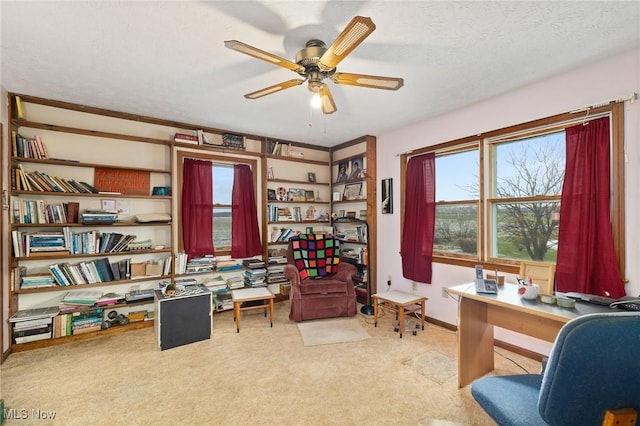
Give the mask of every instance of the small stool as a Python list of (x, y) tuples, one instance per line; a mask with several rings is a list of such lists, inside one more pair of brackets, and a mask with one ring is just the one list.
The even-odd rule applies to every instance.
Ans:
[[(377, 327), (378, 314), (380, 301), (386, 302), (393, 307), (397, 315), (399, 336), (401, 339), (405, 330), (404, 319), (405, 313), (413, 313), (420, 312), (421, 325), (421, 329), (424, 330), (425, 320), (425, 301), (429, 298), (414, 294), (393, 290), (384, 293), (380, 293), (372, 295), (374, 307), (374, 326)], [(394, 324), (394, 332), (396, 327)], [(413, 332), (414, 335), (418, 333)]]
[[(273, 327), (273, 318), (274, 302), (275, 296), (265, 287), (258, 287), (256, 288), (248, 288), (232, 290), (231, 293), (234, 309), (234, 319), (236, 323), (237, 333), (239, 333), (240, 325), (240, 311), (247, 310), (264, 309), (266, 318), (267, 309), (269, 311), (270, 323), (271, 327)], [(253, 301), (262, 301), (262, 305), (242, 306), (243, 303)]]

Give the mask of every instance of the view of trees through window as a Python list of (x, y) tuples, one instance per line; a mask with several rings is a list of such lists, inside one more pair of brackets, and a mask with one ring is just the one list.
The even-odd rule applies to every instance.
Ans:
[[(565, 141), (564, 130), (550, 133), (510, 140), (478, 142), (473, 148), (464, 151), (438, 155), (436, 159), (436, 215), (434, 249), (436, 253), (447, 255), (478, 258), (482, 242), (482, 235), (486, 235), (487, 257), (516, 260), (556, 261), (560, 198), (565, 166)], [(486, 225), (480, 224), (480, 199), (486, 203)], [(486, 164), (480, 169), (480, 149), (484, 150), (483, 154)], [(482, 182), (486, 182), (483, 188), (479, 187)]]

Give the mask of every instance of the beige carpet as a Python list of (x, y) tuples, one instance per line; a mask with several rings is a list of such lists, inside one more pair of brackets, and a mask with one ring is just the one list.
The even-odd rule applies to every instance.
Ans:
[[(424, 354), (440, 354), (456, 360), (456, 334), (430, 324), (414, 336), (406, 333), (401, 340), (393, 327), (394, 314), (385, 314), (374, 328), (373, 319), (359, 315), (355, 317), (371, 338), (347, 344), (304, 346), (296, 323), (288, 320), (289, 302), (276, 303), (272, 329), (261, 310), (243, 312), (241, 331), (237, 334), (232, 311), (214, 314), (212, 339), (163, 351), (159, 350), (152, 328), (10, 355), (0, 367), (1, 395), (7, 409), (27, 410), (29, 419), (8, 421), (8, 426), (53, 424), (82, 426), (92, 424), (143, 425), (265, 425), (370, 425), (489, 426), (494, 424), (473, 399), (468, 387), (459, 390), (454, 376), (441, 384), (407, 364), (406, 360), (420, 360)], [(532, 371), (539, 371), (541, 363), (498, 349), (502, 356), (496, 356), (496, 374), (522, 373), (521, 369), (508, 358)], [(42, 421), (33, 416), (33, 410), (55, 411), (55, 421)]]
[(298, 328), (301, 334), (305, 346), (312, 346), (341, 343), (355, 342), (367, 339), (371, 337), (364, 329), (357, 318), (336, 318), (312, 320), (298, 323)]
[(413, 368), (418, 373), (437, 383), (442, 385), (448, 380), (457, 380), (457, 364), (455, 358), (435, 351), (429, 351), (404, 361), (403, 364)]

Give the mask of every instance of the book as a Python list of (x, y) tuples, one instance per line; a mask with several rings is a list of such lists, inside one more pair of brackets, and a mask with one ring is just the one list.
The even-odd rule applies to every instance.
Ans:
[(23, 101), (21, 97), (19, 96), (15, 96), (17, 118), (22, 119), (26, 118), (25, 117), (25, 111)]
[(18, 311), (9, 318), (9, 321), (14, 323), (16, 322), (30, 320), (45, 318), (50, 318), (58, 314), (59, 311), (57, 306), (50, 306), (48, 307), (27, 309)]
[(174, 141), (178, 142), (191, 143), (198, 143), (199, 141), (198, 135), (192, 135), (184, 133), (175, 133), (174, 137)]

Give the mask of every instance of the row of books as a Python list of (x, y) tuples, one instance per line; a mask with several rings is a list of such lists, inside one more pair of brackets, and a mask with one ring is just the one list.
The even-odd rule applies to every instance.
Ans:
[(43, 200), (34, 200), (12, 199), (12, 223), (17, 224), (53, 224), (78, 223), (79, 209), (79, 203), (75, 202), (69, 202), (45, 204)]
[(123, 259), (110, 263), (108, 258), (100, 258), (92, 261), (85, 261), (74, 264), (64, 262), (50, 265), (49, 269), (55, 280), (58, 286), (66, 286), (97, 283), (131, 279), (131, 259)]
[(55, 176), (48, 175), (47, 173), (36, 171), (30, 172), (26, 172), (23, 168), (21, 164), (12, 169), (11, 179), (12, 189), (20, 191), (43, 192), (81, 193), (100, 193), (97, 189), (91, 185), (83, 181), (69, 180)]
[(12, 131), (12, 150), (14, 158), (15, 157), (41, 159), (47, 159), (48, 155), (46, 147), (40, 136), (37, 135), (33, 138), (26, 138), (14, 131)]
[(261, 287), (266, 286), (267, 272), (266, 268), (257, 268), (255, 269), (249, 269), (244, 271), (243, 274), (244, 280), (244, 284), (249, 287)]
[(284, 242), (289, 240), (293, 236), (299, 235), (302, 232), (299, 230), (295, 230), (291, 228), (274, 228), (274, 231), (271, 233), (270, 238), (271, 242)]
[(349, 241), (367, 243), (367, 230), (366, 225), (359, 225), (349, 228), (341, 229), (336, 232), (336, 236), (341, 239)]
[(58, 230), (32, 232), (13, 230), (12, 235), (13, 250), (16, 257), (22, 257), (51, 252), (60, 252), (65, 251), (72, 254), (118, 253), (132, 250), (148, 249), (152, 248), (152, 242), (148, 240), (143, 241), (136, 245), (136, 235), (123, 234), (115, 232), (102, 232), (95, 230), (72, 233), (69, 227), (64, 227)]

